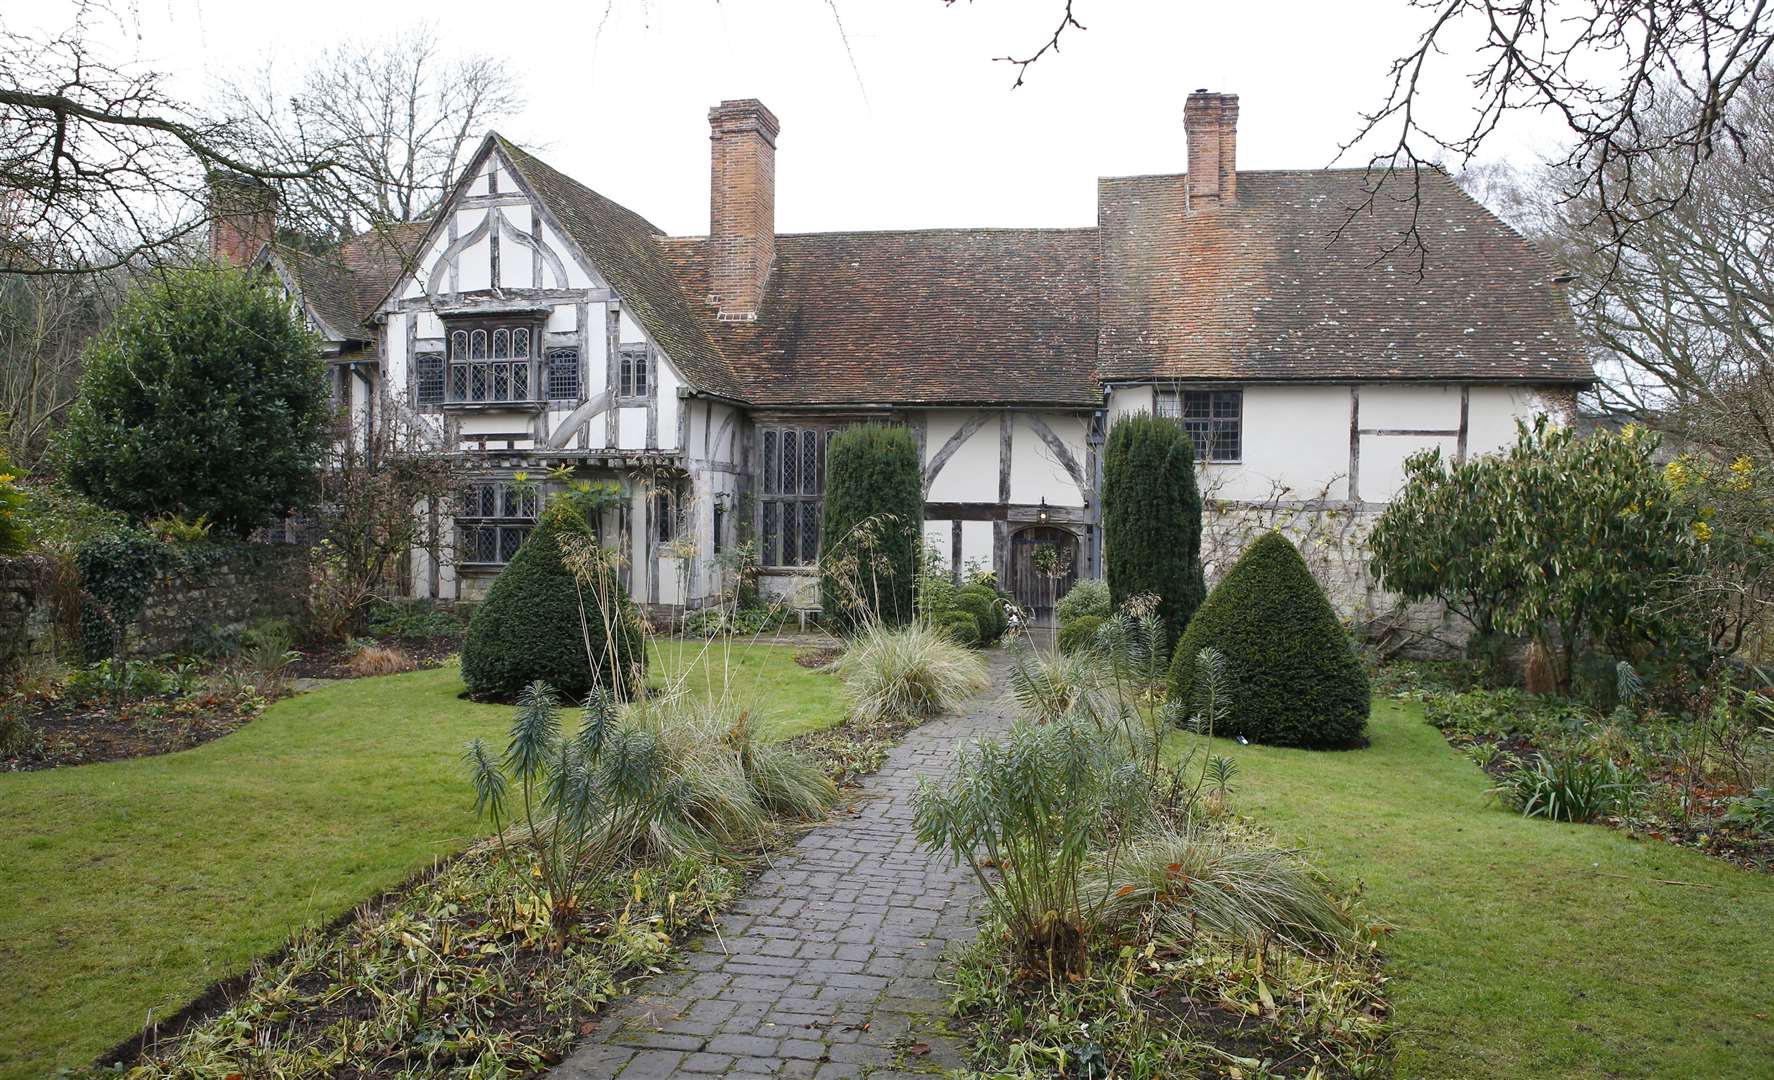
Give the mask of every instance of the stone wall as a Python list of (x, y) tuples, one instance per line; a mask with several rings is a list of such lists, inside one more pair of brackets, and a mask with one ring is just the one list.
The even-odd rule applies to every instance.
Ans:
[(0, 559), (0, 671), (13, 671), (35, 659), (51, 657), (55, 651), (57, 604), (56, 570), (50, 560), (37, 556)]
[(1279, 530), (1295, 544), (1313, 574), (1324, 588), (1337, 614), (1390, 654), (1434, 658), (1458, 654), (1470, 634), (1464, 622), (1447, 612), (1439, 602), (1407, 603), (1381, 587), (1369, 569), (1366, 540), (1382, 508), (1315, 501), (1300, 502), (1234, 503), (1209, 500), (1203, 511), (1202, 563), (1210, 588), (1226, 572), (1250, 543), (1271, 529)]
[[(214, 634), (238, 633), (260, 619), (296, 615), (303, 549), (295, 545), (257, 545), (221, 563), (193, 573), (168, 573), (159, 580), (128, 638), (128, 651), (136, 657), (190, 650)], [(0, 559), (0, 672), (12, 671), (33, 658), (57, 656), (79, 663), (78, 642), (70, 635), (58, 635), (58, 625), (67, 629), (77, 625), (77, 612), (64, 610), (66, 605), (78, 602), (69, 586), (59, 585), (55, 565), (41, 556)]]

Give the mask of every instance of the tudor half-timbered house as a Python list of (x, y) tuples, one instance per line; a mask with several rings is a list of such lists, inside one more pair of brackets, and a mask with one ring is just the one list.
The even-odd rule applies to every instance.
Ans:
[[(1029, 552), (1041, 543), (1072, 553), (1072, 576), (1100, 572), (1099, 450), (1107, 423), (1130, 410), (1176, 415), (1192, 431), (1215, 504), (1235, 523), (1239, 506), (1293, 506), (1303, 515), (1371, 516), (1399, 485), (1404, 456), (1431, 445), (1461, 457), (1508, 442), (1516, 420), (1547, 412), (1566, 420), (1591, 372), (1575, 336), (1556, 268), (1439, 174), (1424, 177), (1421, 206), (1368, 197), (1360, 171), (1238, 172), (1235, 97), (1197, 91), (1186, 104), (1187, 174), (1102, 180), (1095, 228), (776, 234), (773, 222), (777, 118), (758, 101), (727, 101), (711, 110), (711, 234), (676, 238), (496, 135), (488, 135), (431, 221), (348, 243), (332, 258), (297, 256), (252, 240), (271, 225), (263, 210), (226, 216), (215, 232), (219, 256), (262, 260), (282, 278), (328, 343), (341, 397), (361, 419), (398, 411), (471, 460), (477, 478), (450, 512), (457, 543), (445, 561), (416, 552), (406, 574), (410, 592), (446, 599), (479, 595), (526, 536), (538, 508), (511, 480), (567, 466), (577, 478), (620, 481), (628, 495), (601, 523), (606, 542), (625, 547), (631, 592), (645, 602), (682, 609), (710, 603), (720, 587), (715, 558), (737, 542), (756, 542), (769, 588), (811, 606), (827, 440), (847, 423), (903, 423), (923, 446), (926, 541), (955, 572), (990, 567), (1025, 602), (1053, 594), (1034, 579)], [(1360, 617), (1383, 605), (1353, 549), (1326, 581), (1345, 613)], [(1396, 241), (1413, 214), (1423, 247), (1404, 251)]]

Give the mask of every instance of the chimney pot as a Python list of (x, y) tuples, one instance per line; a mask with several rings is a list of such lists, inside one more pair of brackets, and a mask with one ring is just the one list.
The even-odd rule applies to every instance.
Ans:
[(247, 266), (262, 249), (274, 241), (277, 229), (278, 197), (274, 189), (258, 178), (232, 172), (217, 170), (208, 175), (210, 227), (210, 255), (216, 261), (237, 267)]
[(711, 218), (709, 244), (710, 303), (716, 306), (721, 320), (740, 321), (755, 319), (764, 295), (774, 255), (774, 153), (779, 124), (773, 113), (756, 99), (724, 101), (710, 110), (711, 142)]
[(1199, 88), (1187, 98), (1184, 119), (1188, 160), (1186, 188), (1190, 210), (1235, 205), (1237, 184), (1236, 151), (1237, 95), (1212, 92)]

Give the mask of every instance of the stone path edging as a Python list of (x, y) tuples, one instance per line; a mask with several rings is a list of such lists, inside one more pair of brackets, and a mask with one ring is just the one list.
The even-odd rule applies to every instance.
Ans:
[(554, 1080), (641, 1080), (677, 1076), (763, 1075), (789, 1078), (894, 1080), (961, 1065), (960, 1047), (932, 1022), (945, 1011), (935, 976), (943, 949), (974, 937), (977, 887), (964, 870), (922, 850), (913, 833), (913, 799), (920, 776), (942, 773), (963, 741), (1009, 728), (1010, 713), (999, 697), (1009, 657), (988, 653), (994, 684), (959, 715), (937, 718), (909, 732), (851, 802), (857, 812), (839, 811), (776, 860), (688, 956), (687, 968), (653, 977), (598, 1020), (596, 1030), (551, 1074)]

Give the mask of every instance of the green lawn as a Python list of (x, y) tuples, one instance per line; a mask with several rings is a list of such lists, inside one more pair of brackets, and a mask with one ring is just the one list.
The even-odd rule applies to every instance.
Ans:
[(1344, 882), (1360, 882), (1369, 912), (1398, 927), (1387, 946), (1400, 1045), (1398, 1073), (1412, 1077), (1766, 1077), (1774, 1075), (1774, 880), (1660, 842), (1636, 841), (1602, 826), (1562, 825), (1522, 818), (1487, 801), (1485, 777), (1423, 720), (1417, 707), (1388, 701), (1375, 704), (1369, 749), (1341, 754), (1221, 745), (1240, 765), (1231, 805), (1310, 849), (1316, 863)]
[[(501, 740), (511, 710), (462, 701), (459, 674), (454, 667), (336, 684), (280, 702), (236, 733), (193, 750), (167, 756), (0, 777), (0, 912), (5, 912), (0, 953), (0, 1078), (43, 1077), (61, 1066), (80, 1064), (137, 1031), (148, 1018), (175, 1012), (211, 982), (242, 971), (253, 958), (275, 950), (296, 925), (328, 919), (458, 849), (476, 829), (460, 761), (460, 746), (475, 734)], [(758, 729), (773, 739), (840, 720), (845, 710), (836, 680), (793, 663), (794, 647), (759, 645), (733, 649), (734, 693), (765, 702)], [(691, 674), (694, 686), (721, 672), (722, 655), (711, 651)]]

